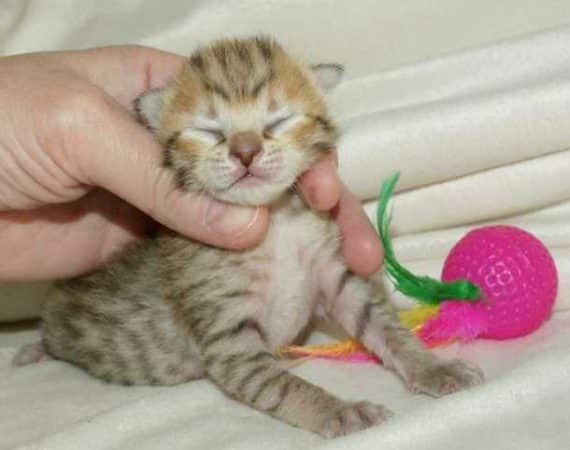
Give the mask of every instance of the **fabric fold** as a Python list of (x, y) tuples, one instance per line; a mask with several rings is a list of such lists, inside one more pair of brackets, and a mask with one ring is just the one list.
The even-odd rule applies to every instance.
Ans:
[[(343, 120), (344, 134), (339, 147), (341, 175), (362, 200), (374, 198), (383, 179), (396, 170), (402, 171), (399, 190), (408, 190), (446, 181), (483, 171), (560, 152), (570, 147), (570, 128), (566, 126), (570, 118), (570, 81), (566, 75), (570, 70), (570, 59), (562, 57), (563, 51), (570, 55), (570, 30), (565, 28), (548, 33), (546, 37), (533, 36), (514, 45), (503, 44), (444, 58), (440, 61), (423, 63), (379, 78), (358, 96), (350, 84), (358, 84), (358, 80), (350, 82), (335, 98), (335, 106)], [(508, 60), (522, 60), (525, 54), (530, 61), (538, 61), (543, 51), (548, 55), (538, 68), (537, 63), (511, 67), (512, 77), (499, 78), (494, 63), (503, 56)], [(366, 111), (360, 102), (356, 115), (351, 111), (348, 98), (367, 98)], [(477, 61), (473, 70), (458, 70), (457, 66), (471, 57)], [(396, 94), (383, 105), (383, 97), (395, 86)], [(563, 177), (548, 177), (548, 184), (564, 182)], [(445, 85), (449, 72), (455, 77), (451, 88)], [(406, 87), (418, 95), (414, 98), (407, 98)]]

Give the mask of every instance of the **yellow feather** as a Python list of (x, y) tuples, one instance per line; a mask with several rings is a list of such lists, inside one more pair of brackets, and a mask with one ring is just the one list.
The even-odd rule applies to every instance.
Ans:
[[(281, 347), (280, 352), (281, 356), (290, 355), (290, 356), (319, 357), (340, 357), (357, 352), (367, 352), (366, 348), (359, 342), (354, 340), (345, 340), (347, 341), (329, 343), (320, 345), (308, 346), (293, 346)], [(422, 305), (408, 310), (404, 310), (399, 313), (399, 319), (407, 328), (414, 332), (421, 328), (425, 322), (437, 314), (439, 310), (439, 305)]]
[(423, 326), (425, 322), (437, 314), (439, 310), (439, 305), (423, 305), (407, 310), (403, 310), (399, 312), (399, 318), (402, 323), (409, 329), (415, 332), (416, 331)]

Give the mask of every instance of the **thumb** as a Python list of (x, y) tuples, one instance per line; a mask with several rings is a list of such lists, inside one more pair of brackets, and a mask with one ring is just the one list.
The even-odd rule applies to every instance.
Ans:
[(204, 194), (183, 192), (176, 187), (173, 173), (162, 167), (162, 150), (151, 134), (111, 99), (107, 98), (102, 102), (86, 102), (89, 106), (98, 105), (90, 108), (86, 118), (88, 126), (81, 125), (81, 136), (76, 136), (77, 142), (70, 143), (81, 178), (88, 184), (103, 187), (135, 206), (164, 225), (182, 234), (208, 244), (233, 249), (240, 249), (252, 246), (264, 237), (268, 222), (268, 214), (266, 209), (226, 204), (215, 200)]

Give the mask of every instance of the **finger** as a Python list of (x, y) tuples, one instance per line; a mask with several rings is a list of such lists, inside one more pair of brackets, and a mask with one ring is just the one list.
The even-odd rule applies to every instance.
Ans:
[[(185, 235), (209, 244), (234, 249), (241, 249), (251, 246), (263, 238), (268, 224), (268, 215), (265, 209), (231, 205), (215, 201), (206, 195), (184, 192), (177, 188), (172, 172), (162, 167), (161, 148), (148, 131), (138, 124), (117, 105), (110, 102), (105, 104), (89, 101), (89, 111), (84, 111), (89, 119), (80, 122), (97, 124), (90, 127), (83, 126), (83, 132), (67, 143), (73, 151), (66, 152), (70, 157), (79, 158), (75, 162), (80, 177), (84, 183), (103, 187), (132, 204), (164, 225)], [(77, 151), (82, 148), (97, 149), (97, 151)]]
[(13, 255), (0, 261), (0, 282), (51, 280), (75, 276), (94, 269), (127, 244), (147, 234), (150, 229), (150, 219), (130, 205), (105, 191), (95, 189), (78, 201), (46, 206), (30, 210), (0, 212), (0, 254)]
[(64, 52), (60, 54), (61, 60), (65, 65), (107, 92), (112, 97), (125, 107), (131, 108), (133, 100), (146, 90), (163, 86), (180, 71), (185, 60), (182, 56), (148, 47), (136, 46), (116, 46), (77, 51)]
[(336, 168), (336, 155), (332, 153), (324, 158), (299, 178), (298, 185), (304, 198), (311, 207), (317, 210), (330, 210), (338, 203), (340, 196), (340, 189), (341, 185)]
[(349, 266), (353, 272), (361, 276), (368, 276), (379, 270), (383, 259), (383, 249), (380, 241), (373, 227), (365, 213), (357, 198), (343, 186), (340, 196), (340, 201), (333, 211), (334, 216), (340, 229), (341, 234), (343, 238), (342, 249), (342, 253)]

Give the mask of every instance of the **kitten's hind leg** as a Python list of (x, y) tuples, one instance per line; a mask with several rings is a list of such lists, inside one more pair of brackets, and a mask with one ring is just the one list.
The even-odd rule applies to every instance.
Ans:
[(24, 345), (14, 357), (12, 361), (12, 366), (17, 367), (23, 366), (40, 362), (45, 361), (52, 360), (53, 358), (47, 354), (44, 348), (42, 341), (40, 341), (30, 344)]
[(222, 326), (214, 327), (199, 338), (199, 342), (207, 371), (211, 379), (232, 397), (248, 405), (298, 427), (315, 432), (325, 437), (337, 437), (381, 423), (391, 416), (391, 412), (382, 406), (364, 402), (355, 403), (343, 401), (324, 390), (288, 372), (270, 351), (265, 343), (265, 334), (259, 323), (253, 318), (244, 316), (238, 317), (234, 316), (233, 320), (225, 320)]
[[(339, 264), (336, 271), (339, 275), (335, 287), (325, 286), (324, 307), (328, 317), (340, 324), (348, 334), (360, 341), (383, 360), (384, 365), (396, 371), (404, 380), (412, 392), (423, 393), (436, 397), (444, 395), (482, 383), (484, 376), (479, 368), (459, 360), (447, 361), (441, 360), (428, 350), (400, 322), (394, 307), (389, 303), (383, 294), (379, 277), (375, 277), (365, 280), (352, 274)], [(329, 273), (328, 282), (331, 278)]]

